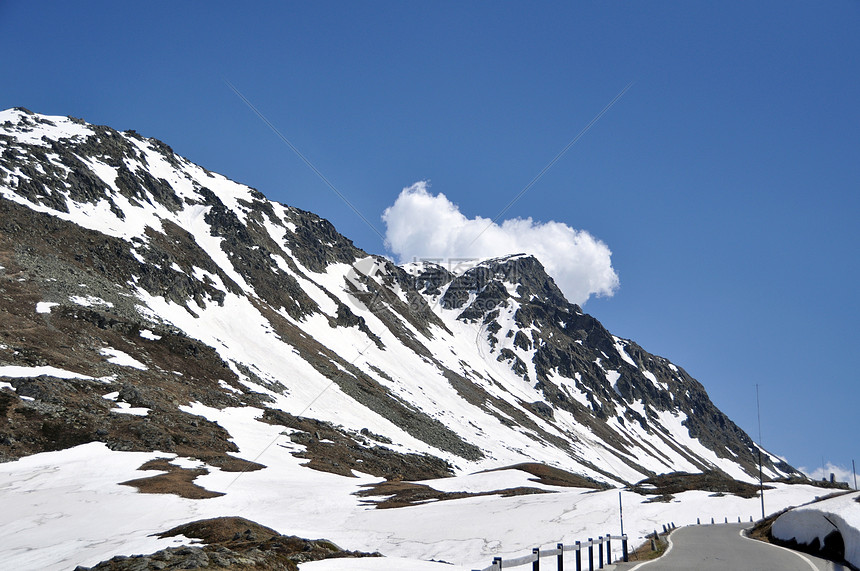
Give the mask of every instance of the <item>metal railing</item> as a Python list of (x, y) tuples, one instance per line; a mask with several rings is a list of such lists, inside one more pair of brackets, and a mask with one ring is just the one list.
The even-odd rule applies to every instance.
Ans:
[[(499, 571), (532, 564), (532, 571), (540, 571), (541, 559), (546, 558), (556, 558), (555, 571), (564, 571), (565, 567), (564, 558), (564, 553), (575, 552), (575, 571), (583, 571), (583, 550), (587, 548), (587, 557), (588, 571), (595, 571), (595, 558), (594, 547), (597, 546), (597, 569), (604, 569), (604, 550), (606, 555), (605, 564), (611, 564), (612, 555), (611, 544), (613, 540), (621, 541), (622, 547), (622, 562), (629, 562), (628, 543), (628, 535), (616, 536), (608, 534), (595, 539), (590, 538), (584, 542), (578, 541), (571, 545), (557, 544), (555, 549), (547, 549), (533, 548), (531, 553), (520, 557), (504, 559), (500, 557), (495, 557), (491, 565), (482, 569), (472, 571)], [(663, 525), (663, 534), (667, 534), (676, 527), (674, 522)], [(659, 535), (656, 529), (653, 534), (654, 539)], [(697, 518), (696, 524), (701, 526), (701, 519)], [(711, 517), (710, 524), (715, 524), (715, 518)], [(730, 518), (725, 517), (723, 522), (728, 523)], [(749, 522), (754, 522), (751, 515)], [(738, 524), (742, 521), (739, 515)], [(546, 570), (552, 569), (545, 566)], [(647, 537), (653, 537), (650, 533)]]
[(531, 554), (515, 558), (504, 559), (500, 557), (494, 558), (491, 565), (482, 569), (473, 571), (500, 571), (530, 564), (532, 565), (532, 571), (540, 571), (541, 559), (546, 558), (555, 558), (557, 571), (564, 571), (564, 552), (575, 552), (575, 571), (583, 571), (583, 550), (587, 548), (588, 571), (595, 571), (595, 545), (597, 549), (597, 569), (604, 569), (604, 549), (606, 554), (606, 564), (611, 563), (611, 541), (616, 540), (621, 541), (622, 549), (622, 561), (628, 561), (628, 535), (614, 536), (608, 534), (595, 539), (590, 538), (585, 542), (578, 541), (571, 545), (557, 544), (555, 549), (547, 549), (533, 548)]

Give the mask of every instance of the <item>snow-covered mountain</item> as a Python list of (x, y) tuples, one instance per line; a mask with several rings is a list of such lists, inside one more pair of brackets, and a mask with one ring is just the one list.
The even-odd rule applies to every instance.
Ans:
[[(0, 354), (0, 460), (97, 441), (114, 450), (167, 451), (238, 471), (233, 435), (199, 410), (253, 407), (260, 422), (285, 426), (311, 467), (346, 475), (353, 471), (412, 480), (534, 462), (553, 466), (605, 485), (629, 484), (658, 473), (716, 471), (744, 481), (758, 479), (758, 450), (752, 440), (711, 403), (703, 387), (679, 367), (612, 333), (565, 298), (536, 258), (519, 254), (457, 267), (426, 262), (399, 267), (385, 258), (364, 253), (319, 216), (268, 200), (261, 193), (187, 161), (160, 141), (71, 118), (39, 115), (20, 108), (0, 112)], [(764, 453), (765, 478), (795, 476), (798, 472), (769, 453)]]
[[(40, 115), (19, 108), (0, 112), (0, 503), (0, 556), (11, 569), (62, 569), (95, 564), (114, 555), (157, 551), (152, 557), (113, 561), (100, 568), (128, 569), (237, 564), (289, 569), (482, 568), (491, 557), (617, 531), (615, 507), (621, 499), (634, 542), (670, 518), (680, 524), (715, 515), (748, 518), (760, 509), (757, 486), (759, 448), (709, 400), (703, 387), (680, 367), (614, 335), (565, 298), (536, 258), (520, 254), (466, 263), (414, 263), (400, 266), (360, 250), (317, 215), (267, 200), (261, 193), (187, 161), (160, 141), (70, 118)], [(773, 482), (766, 504), (771, 512), (817, 496), (817, 488)], [(356, 555), (327, 542), (291, 537), (324, 537), (347, 549), (409, 558), (361, 563), (307, 561)], [(767, 480), (801, 476), (775, 456), (761, 451)], [(187, 546), (196, 537), (207, 545)]]

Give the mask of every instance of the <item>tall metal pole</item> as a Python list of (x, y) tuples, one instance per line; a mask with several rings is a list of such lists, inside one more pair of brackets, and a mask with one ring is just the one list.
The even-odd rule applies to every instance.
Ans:
[(762, 448), (761, 423), (760, 410), (759, 389), (759, 385), (756, 384), (757, 413), (758, 417), (759, 439), (758, 451), (759, 459), (760, 494), (762, 519), (765, 519), (765, 507), (764, 498), (763, 479), (762, 456)]
[(855, 462), (852, 458), (852, 468), (854, 480), (854, 485), (856, 491), (857, 489), (857, 480)]
[[(620, 516), (621, 532), (621, 536), (624, 536), (623, 519), (623, 515), (622, 494), (620, 490), (619, 492), (619, 506)], [(855, 477), (855, 488), (856, 486), (856, 475)]]

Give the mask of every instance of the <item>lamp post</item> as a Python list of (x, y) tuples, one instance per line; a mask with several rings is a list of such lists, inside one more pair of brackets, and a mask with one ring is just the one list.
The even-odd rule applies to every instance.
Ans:
[(762, 455), (762, 447), (761, 424), (760, 412), (759, 389), (759, 385), (756, 383), (756, 391), (757, 413), (758, 418), (759, 440), (758, 446), (759, 464), (760, 494), (762, 519), (765, 519), (765, 506), (764, 499), (763, 478)]

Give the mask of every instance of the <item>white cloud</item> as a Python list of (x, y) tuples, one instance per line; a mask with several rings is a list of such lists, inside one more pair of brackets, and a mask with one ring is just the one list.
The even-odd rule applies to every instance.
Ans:
[(834, 474), (837, 482), (848, 482), (850, 487), (854, 488), (854, 477), (852, 469), (832, 464), (829, 462), (823, 467), (818, 467), (811, 471), (804, 467), (799, 468), (801, 471), (814, 480), (830, 479), (830, 473)]
[(577, 230), (558, 222), (535, 222), (531, 218), (503, 220), (500, 225), (480, 216), (473, 219), (468, 218), (443, 194), (430, 194), (426, 181), (421, 181), (403, 189), (394, 204), (384, 211), (382, 218), (386, 225), (386, 245), (403, 263), (419, 259), (437, 259), (488, 258), (520, 253), (532, 254), (538, 258), (570, 301), (582, 305), (591, 295), (612, 296), (619, 285), (619, 279), (611, 264), (611, 251), (605, 244), (584, 230)]

